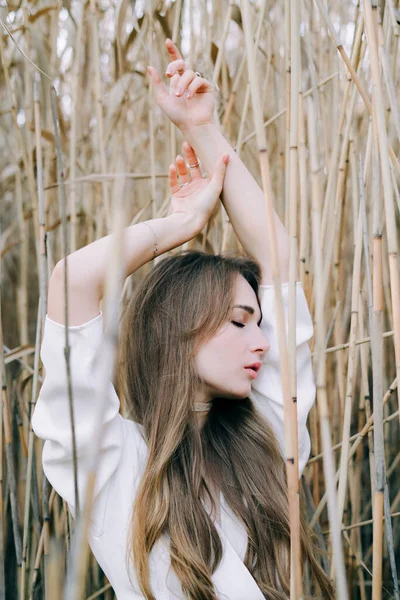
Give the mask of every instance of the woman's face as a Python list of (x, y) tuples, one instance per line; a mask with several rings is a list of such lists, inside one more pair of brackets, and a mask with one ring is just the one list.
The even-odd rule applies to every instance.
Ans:
[(195, 399), (201, 401), (207, 401), (215, 397), (242, 399), (248, 396), (251, 390), (251, 385), (257, 375), (257, 371), (260, 367), (263, 354), (269, 349), (269, 344), (258, 325), (261, 319), (261, 314), (256, 295), (249, 283), (242, 276), (238, 274), (235, 284), (234, 300), (229, 319), (211, 339), (201, 345), (195, 358), (195, 364), (198, 375), (202, 383), (201, 388), (201, 397)]

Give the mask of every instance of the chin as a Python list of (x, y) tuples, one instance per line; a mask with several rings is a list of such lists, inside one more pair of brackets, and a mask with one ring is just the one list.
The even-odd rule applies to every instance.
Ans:
[(218, 393), (218, 397), (228, 399), (235, 400), (240, 401), (238, 400), (243, 400), (248, 397), (251, 391), (251, 387), (249, 386), (248, 388), (240, 390), (229, 390), (231, 391), (224, 390), (220, 390)]

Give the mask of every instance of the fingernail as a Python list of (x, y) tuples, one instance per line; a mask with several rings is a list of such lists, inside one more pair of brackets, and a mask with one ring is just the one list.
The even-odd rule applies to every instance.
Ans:
[(230, 156), (229, 158), (229, 155), (224, 155), (223, 160), (223, 161), (225, 165), (228, 164)]
[(150, 76), (151, 74), (151, 70), (150, 66), (147, 66), (147, 70), (149, 74)]
[(189, 91), (187, 94), (187, 97), (188, 99), (192, 97), (192, 92)]
[(176, 96), (178, 96), (182, 95), (183, 92), (182, 89), (178, 88), (176, 92)]
[(172, 71), (169, 69), (166, 70), (166, 75), (169, 76), (172, 74)]

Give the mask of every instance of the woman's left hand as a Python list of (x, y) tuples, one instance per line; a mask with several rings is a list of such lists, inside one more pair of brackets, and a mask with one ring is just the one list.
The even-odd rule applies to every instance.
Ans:
[(170, 79), (169, 91), (165, 87), (157, 70), (149, 65), (148, 71), (153, 83), (157, 103), (173, 123), (184, 132), (201, 125), (206, 125), (214, 122), (213, 114), (214, 108), (214, 92), (213, 87), (205, 78), (201, 77), (187, 67), (178, 49), (172, 41), (167, 39), (165, 44), (171, 60), (165, 73)]
[(193, 150), (189, 144), (185, 141), (184, 146), (184, 152), (189, 166), (192, 166), (190, 176), (187, 165), (183, 157), (179, 155), (176, 158), (176, 165), (171, 164), (169, 170), (169, 181), (171, 196), (171, 202), (169, 214), (183, 214), (189, 217), (196, 222), (198, 231), (202, 229), (210, 218), (213, 213), (222, 190), (227, 165), (229, 161), (229, 155), (223, 155), (218, 161), (211, 178), (203, 178), (198, 163), (197, 158)]

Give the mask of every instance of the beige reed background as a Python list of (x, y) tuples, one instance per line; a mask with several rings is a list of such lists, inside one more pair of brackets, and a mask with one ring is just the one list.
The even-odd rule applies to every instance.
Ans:
[[(216, 117), (227, 137), (265, 190), (267, 206), (272, 202), (291, 233), (292, 266), (297, 266), (316, 325), (312, 347), (317, 383), (317, 402), (309, 418), (313, 452), (302, 481), (310, 523), (329, 553), (327, 567), (336, 578), (339, 599), (399, 598), (398, 577), (400, 544), (399, 397), (397, 383), (400, 372), (400, 296), (398, 251), (400, 213), (399, 0), (382, 2), (326, 0), (176, 0), (4, 1), (0, 2), (0, 162), (2, 399), (0, 430), (0, 599), (62, 598), (67, 557), (72, 545), (74, 525), (62, 500), (46, 485), (40, 469), (41, 442), (30, 432), (29, 421), (43, 376), (39, 354), (48, 278), (56, 262), (65, 254), (113, 230), (113, 214), (122, 212), (123, 225), (165, 214), (168, 202), (167, 169), (183, 139), (155, 105), (145, 67), (150, 63), (163, 72), (168, 61), (163, 42), (169, 36), (179, 44), (189, 64), (219, 86)], [(238, 246), (222, 210), (192, 245), (215, 253)], [(76, 597), (113, 599), (114, 593), (91, 555)], [(133, 276), (123, 290), (127, 299), (148, 266)], [(58, 94), (52, 97), (60, 125), (57, 130), (51, 108), (53, 84)], [(290, 327), (288, 345), (290, 358), (294, 330)], [(304, 594), (310, 590), (307, 571), (304, 575)], [(292, 598), (302, 598), (301, 586), (295, 587)]]

